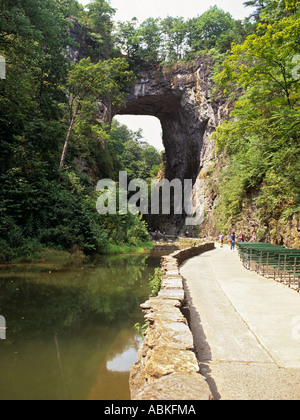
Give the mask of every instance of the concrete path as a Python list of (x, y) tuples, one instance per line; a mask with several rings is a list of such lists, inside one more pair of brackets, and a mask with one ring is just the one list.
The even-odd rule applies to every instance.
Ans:
[(191, 307), (191, 326), (193, 331), (197, 353), (201, 368), (201, 372), (207, 379), (215, 400), (300, 400), (300, 294), (284, 285), (258, 275), (245, 269), (239, 259), (237, 251), (230, 251), (228, 247), (219, 248), (192, 259), (181, 266), (181, 274), (185, 279), (187, 296)]

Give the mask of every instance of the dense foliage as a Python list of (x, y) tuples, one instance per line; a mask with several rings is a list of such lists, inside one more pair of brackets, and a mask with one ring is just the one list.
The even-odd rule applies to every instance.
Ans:
[(226, 53), (230, 48), (232, 42), (241, 42), (253, 26), (250, 22), (235, 21), (230, 14), (223, 11), (216, 6), (213, 6), (205, 13), (197, 17), (186, 20), (180, 16), (175, 18), (170, 16), (164, 19), (156, 18), (149, 18), (141, 24), (134, 18), (128, 22), (119, 22), (114, 33), (116, 46), (120, 48), (128, 57), (129, 61), (133, 68), (138, 69), (146, 65), (157, 63), (167, 63), (182, 60), (190, 60), (200, 54), (213, 50), (219, 54)]
[[(216, 133), (217, 149), (221, 163), (217, 185), (218, 204), (214, 216), (220, 230), (233, 225), (239, 220), (249, 197), (255, 197), (259, 220), (272, 229), (299, 210), (299, 93), (300, 31), (299, 0), (249, 0), (245, 3), (255, 8), (252, 15), (243, 21), (237, 21), (215, 5), (201, 16), (186, 20), (182, 18), (148, 19), (140, 24), (135, 18), (128, 22), (114, 23), (113, 18), (115, 11), (107, 0), (94, 0), (85, 8), (76, 0), (0, 0), (0, 55), (6, 58), (6, 79), (0, 82), (0, 261), (31, 256), (42, 247), (58, 247), (62, 249), (83, 249), (85, 253), (102, 252), (113, 246), (126, 243), (136, 245), (147, 238), (146, 225), (140, 217), (131, 215), (100, 216), (96, 211), (96, 183), (101, 177), (118, 181), (119, 170), (127, 170), (129, 180), (135, 178), (149, 179), (157, 175), (161, 163), (159, 153), (144, 141), (140, 132), (134, 133), (117, 123), (103, 124), (100, 109), (105, 104), (109, 114), (112, 105), (120, 107), (140, 69), (151, 64), (163, 64), (181, 60), (191, 60), (199, 54), (210, 54), (215, 61), (216, 94), (225, 92), (229, 99), (236, 102), (232, 120), (225, 121)], [(78, 46), (68, 31), (77, 22), (81, 25), (86, 57), (71, 64), (68, 52)]]
[[(127, 170), (135, 175), (130, 156), (134, 149), (135, 164), (145, 177), (151, 177), (152, 166), (160, 163), (160, 154), (141, 140), (141, 133), (135, 133), (115, 123), (111, 128), (99, 123), (98, 102), (101, 99), (120, 106), (135, 78), (124, 58), (104, 59), (110, 48), (111, 18), (113, 11), (107, 2), (100, 0), (93, 2), (86, 13), (75, 0), (22, 0), (18, 1), (0, 0), (0, 53), (7, 60), (6, 79), (0, 81), (0, 261), (8, 261), (18, 258), (32, 257), (42, 247), (56, 247), (70, 250), (80, 248), (87, 254), (105, 251), (113, 245), (126, 243), (136, 245), (148, 238), (145, 223), (137, 216), (99, 216), (96, 210), (96, 182), (102, 178), (109, 177), (118, 181), (118, 170)], [(98, 62), (87, 58), (76, 65), (71, 65), (67, 52), (67, 45), (76, 46), (75, 42), (69, 37), (70, 14), (80, 17), (85, 13), (93, 41), (93, 60), (98, 53)]]
[(250, 197), (256, 208), (256, 217), (276, 241), (276, 230), (280, 224), (284, 226), (289, 218), (300, 210), (300, 140), (299, 136), (300, 120), (300, 77), (299, 70), (300, 20), (299, 2), (294, 2), (262, 1), (249, 3), (259, 4), (256, 12), (257, 28), (254, 34), (248, 36), (244, 43), (233, 45), (230, 55), (223, 64), (223, 68), (217, 77), (218, 83), (226, 88), (226, 92), (234, 96), (239, 92), (239, 97), (232, 115), (234, 120), (224, 122), (217, 130), (216, 136), (219, 159), (224, 161), (219, 175), (218, 204), (215, 215), (220, 231), (235, 225), (242, 217), (243, 210), (248, 206)]

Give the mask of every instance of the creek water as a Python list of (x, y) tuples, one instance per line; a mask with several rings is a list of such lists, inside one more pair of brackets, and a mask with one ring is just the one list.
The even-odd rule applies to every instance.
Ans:
[(0, 266), (0, 314), (6, 319), (6, 340), (0, 340), (0, 400), (130, 400), (129, 385), (129, 373), (131, 366), (135, 363), (140, 339), (133, 327), (136, 322), (143, 323), (143, 315), (139, 306), (149, 297), (149, 277), (159, 265), (161, 256), (170, 253), (172, 249), (163, 249), (140, 255), (103, 256), (97, 263), (68, 267), (58, 267), (54, 264), (29, 264)]

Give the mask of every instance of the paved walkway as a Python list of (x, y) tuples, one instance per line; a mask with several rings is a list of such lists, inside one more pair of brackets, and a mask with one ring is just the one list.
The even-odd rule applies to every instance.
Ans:
[(191, 308), (191, 326), (194, 334), (197, 353), (201, 368), (201, 372), (207, 379), (215, 400), (300, 400), (300, 294), (286, 286), (248, 271), (242, 265), (236, 251), (230, 251), (228, 247), (219, 248), (192, 259), (181, 266), (181, 273), (186, 281), (186, 289)]

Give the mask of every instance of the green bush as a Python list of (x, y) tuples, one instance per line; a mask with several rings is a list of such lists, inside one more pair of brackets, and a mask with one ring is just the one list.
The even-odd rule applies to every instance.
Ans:
[(149, 284), (151, 291), (150, 297), (154, 297), (157, 296), (161, 289), (162, 279), (162, 273), (160, 268), (156, 268), (153, 276), (150, 276), (149, 280)]

